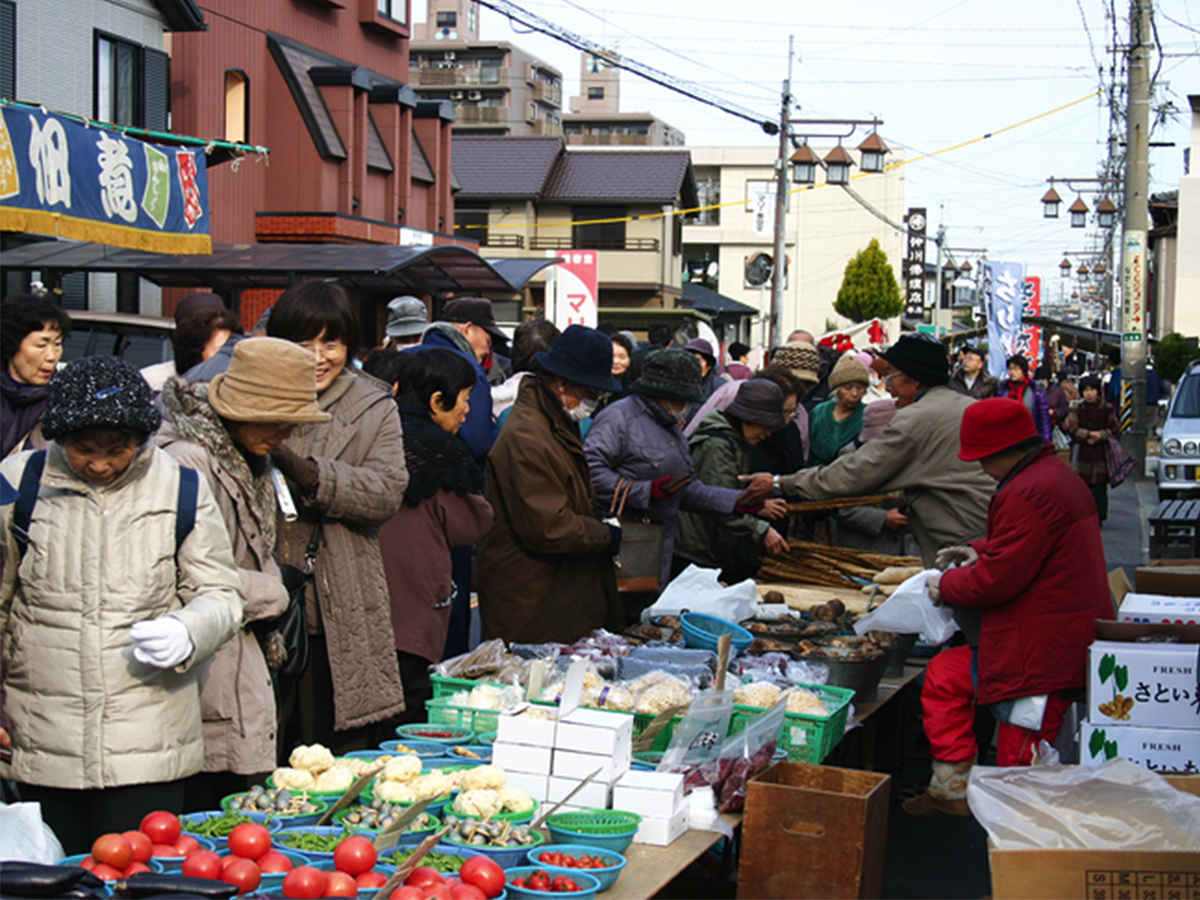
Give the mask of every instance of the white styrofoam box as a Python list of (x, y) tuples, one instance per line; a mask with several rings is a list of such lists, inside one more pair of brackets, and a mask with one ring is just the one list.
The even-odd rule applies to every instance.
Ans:
[(1120, 726), (1114, 727), (1085, 722), (1080, 724), (1080, 762), (1086, 765), (1098, 765), (1111, 758), (1123, 757), (1149, 770), (1163, 772), (1196, 772), (1200, 766), (1200, 730)]
[(669, 817), (683, 802), (683, 775), (676, 773), (661, 773), (632, 770), (623, 776), (614, 786), (612, 801), (614, 809), (632, 812), (648, 817)]
[(1126, 594), (1120, 606), (1118, 620), (1122, 622), (1186, 624), (1200, 624), (1200, 597), (1172, 596), (1131, 592)]
[(585, 778), (598, 768), (600, 771), (593, 780), (610, 785), (628, 770), (631, 758), (627, 755), (622, 758), (613, 756), (578, 752), (556, 749), (553, 755), (551, 774), (575, 779), (577, 782)]
[(668, 817), (643, 817), (633, 841), (635, 843), (649, 844), (659, 846), (667, 846), (688, 830), (688, 806), (684, 804)]
[(565, 749), (597, 754), (617, 754), (625, 745), (632, 747), (634, 716), (626, 714), (579, 708), (563, 716), (560, 720), (555, 739), (555, 746)]
[(497, 724), (497, 740), (509, 743), (548, 747), (552, 747), (554, 743), (557, 723), (555, 719), (534, 718), (520, 715), (500, 714)]
[[(594, 780), (586, 785), (576, 794), (571, 799), (571, 804), (577, 804), (586, 808), (606, 809), (610, 807), (611, 797), (611, 786), (604, 782)], [(580, 779), (552, 775), (549, 779), (548, 802), (552, 804), (564, 799), (579, 785)]]
[(545, 774), (537, 774), (514, 771), (508, 771), (506, 785), (525, 792), (542, 804), (546, 803), (549, 797), (549, 776)]
[(507, 772), (519, 772), (537, 774), (544, 777), (550, 773), (553, 750), (549, 747), (536, 746), (496, 741), (492, 747), (492, 763), (502, 768)]
[[(1088, 719), (1093, 726), (1108, 727), (1144, 726), (1178, 728), (1200, 728), (1200, 645), (1175, 643), (1143, 643), (1120, 641), (1094, 641), (1089, 650)], [(1112, 705), (1119, 702), (1122, 708), (1118, 710)]]

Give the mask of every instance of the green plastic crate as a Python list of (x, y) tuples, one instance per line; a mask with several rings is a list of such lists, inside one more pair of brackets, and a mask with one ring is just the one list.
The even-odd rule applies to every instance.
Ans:
[[(814, 764), (821, 763), (842, 738), (854, 690), (825, 685), (800, 684), (796, 686), (814, 693), (830, 711), (825, 717), (802, 713), (787, 712), (779, 745), (786, 750), (790, 761)], [(758, 707), (735, 705), (731, 723), (731, 734), (742, 731), (749, 722), (766, 711)]]
[(485, 732), (496, 732), (498, 725), (499, 711), (452, 705), (448, 697), (430, 699), (426, 702), (427, 718), (430, 723), (459, 726), (470, 729), (477, 734)]

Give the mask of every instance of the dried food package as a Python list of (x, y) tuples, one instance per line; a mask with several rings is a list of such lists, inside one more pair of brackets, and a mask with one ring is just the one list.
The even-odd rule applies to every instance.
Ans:
[(504, 666), (509, 658), (503, 639), (496, 638), (481, 643), (472, 651), (439, 663), (432, 670), (443, 677), (470, 679), (478, 679), (496, 675)]
[(733, 711), (733, 692), (729, 690), (710, 690), (698, 694), (674, 731), (670, 744), (657, 768), (658, 771), (686, 773), (719, 755), (723, 741), (728, 733)]
[(720, 813), (734, 812), (744, 808), (747, 782), (755, 775), (771, 764), (785, 722), (787, 707), (786, 700), (782, 700), (770, 709), (754, 718), (745, 729), (729, 737), (723, 744), (718, 757), (705, 764), (694, 780), (702, 780), (712, 786), (717, 799), (717, 808)]

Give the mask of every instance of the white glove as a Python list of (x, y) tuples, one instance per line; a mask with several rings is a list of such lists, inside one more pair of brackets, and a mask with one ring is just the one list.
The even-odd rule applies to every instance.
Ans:
[(942, 549), (937, 554), (935, 563), (937, 568), (944, 570), (957, 563), (964, 566), (973, 565), (979, 558), (977, 551), (969, 546), (955, 546)]
[(934, 607), (942, 606), (942, 600), (940, 592), (940, 587), (941, 573), (935, 573), (928, 576), (926, 583), (926, 591)]
[(162, 669), (173, 668), (188, 659), (194, 651), (194, 645), (186, 625), (178, 619), (170, 616), (164, 616), (154, 619), (134, 623), (131, 629), (131, 635), (135, 645), (132, 656), (140, 662)]

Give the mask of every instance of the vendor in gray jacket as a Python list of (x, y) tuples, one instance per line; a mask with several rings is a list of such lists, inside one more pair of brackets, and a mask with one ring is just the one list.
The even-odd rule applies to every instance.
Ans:
[(888, 366), (884, 381), (897, 402), (897, 412), (881, 436), (853, 453), (824, 466), (802, 470), (788, 477), (759, 473), (750, 478), (750, 500), (770, 496), (773, 491), (814, 500), (902, 491), (902, 502), (919, 545), (924, 565), (933, 567), (939, 549), (984, 537), (988, 505), (995, 485), (983, 472), (958, 458), (960, 425), (963, 413), (973, 400), (950, 390), (947, 359), (940, 343), (923, 335), (906, 335), (882, 356)]

